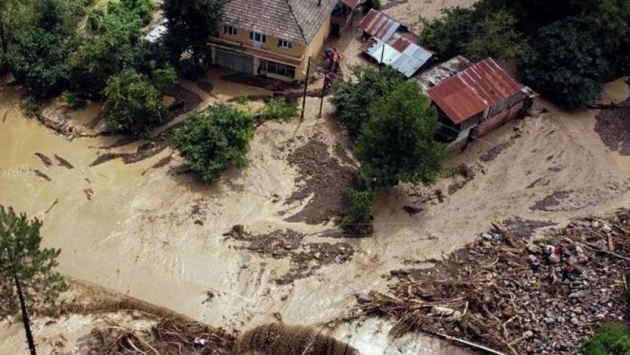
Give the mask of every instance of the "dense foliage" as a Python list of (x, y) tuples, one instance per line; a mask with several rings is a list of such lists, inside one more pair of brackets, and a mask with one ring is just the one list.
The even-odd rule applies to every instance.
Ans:
[(297, 115), (298, 109), (297, 102), (290, 102), (284, 99), (278, 99), (272, 98), (264, 107), (259, 110), (258, 114), (262, 119), (273, 120), (285, 121)]
[(117, 75), (110, 78), (104, 91), (106, 99), (104, 110), (104, 119), (109, 128), (115, 130), (130, 131), (136, 133), (144, 133), (163, 122), (167, 115), (167, 111), (162, 103), (162, 99), (167, 89), (176, 80), (176, 74), (172, 68), (162, 69), (157, 69), (149, 76), (141, 74), (132, 68), (127, 68)]
[(373, 194), (369, 191), (361, 191), (353, 189), (346, 190), (346, 196), (349, 202), (349, 207), (344, 216), (341, 222), (341, 228), (351, 236), (365, 236), (371, 234), (373, 230), (371, 222), (372, 217), (371, 212), (373, 201)]
[(172, 63), (186, 75), (197, 76), (203, 74), (210, 63), (210, 53), (206, 43), (209, 37), (216, 34), (220, 23), (225, 0), (165, 0), (163, 6), (165, 16), (167, 20), (167, 32), (164, 39), (165, 44), (170, 53)]
[(0, 269), (0, 318), (17, 314), (20, 310), (15, 279), (19, 280), (23, 294), (28, 305), (42, 307), (52, 307), (59, 293), (65, 290), (66, 286), (60, 274), (53, 271), (58, 264), (56, 260), (60, 253), (60, 249), (40, 249), (41, 239), (40, 232), (42, 224), (38, 219), (28, 220), (24, 214), (17, 215), (12, 208), (6, 208), (0, 205), (0, 265), (3, 265)]
[(354, 79), (340, 83), (338, 89), (333, 97), (331, 101), (335, 109), (335, 114), (340, 123), (344, 126), (352, 139), (356, 139), (361, 132), (363, 127), (370, 117), (368, 109), (372, 103), (388, 94), (402, 83), (404, 79), (398, 72), (389, 67), (383, 67), (381, 71), (371, 67), (353, 67)]
[(374, 103), (369, 110), (369, 119), (357, 141), (355, 154), (361, 163), (360, 172), (362, 178), (373, 186), (386, 187), (394, 186), (399, 182), (423, 183), (428, 184), (434, 181), (440, 172), (444, 155), (443, 146), (435, 141), (434, 137), (440, 127), (435, 108), (430, 105), (430, 101), (422, 92), (418, 84), (413, 81), (408, 81), (400, 85), (388, 95)]
[(173, 138), (173, 145), (190, 164), (192, 169), (199, 174), (205, 182), (218, 179), (223, 171), (233, 165), (241, 168), (247, 165), (248, 160), (246, 154), (249, 148), (249, 143), (253, 137), (254, 116), (226, 105), (219, 105), (214, 107), (209, 114), (196, 113), (189, 116), (181, 129), (176, 132)]
[(628, 326), (611, 324), (609, 325), (604, 325), (599, 328), (596, 336), (587, 342), (582, 350), (585, 355), (618, 355), (630, 353), (630, 329)]
[(536, 42), (533, 47), (524, 54), (519, 63), (519, 72), (526, 81), (533, 84), (544, 95), (565, 108), (574, 109), (598, 97), (602, 87), (601, 83), (608, 71), (608, 64), (597, 41), (585, 30), (586, 24), (578, 19), (572, 18), (567, 20), (554, 23), (541, 29)]

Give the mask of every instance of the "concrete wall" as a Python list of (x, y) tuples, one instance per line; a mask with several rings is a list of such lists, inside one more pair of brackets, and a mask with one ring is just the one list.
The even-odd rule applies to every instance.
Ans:
[[(292, 48), (290, 49), (282, 48), (278, 47), (278, 38), (265, 34), (266, 38), (265, 48), (264, 49), (277, 54), (290, 56), (298, 58), (302, 57), (307, 50), (308, 47), (298, 43), (292, 42)], [(249, 47), (253, 47), (253, 42), (249, 36), (250, 30), (237, 28), (237, 35), (231, 35), (223, 32), (223, 26), (220, 26), (218, 38), (227, 41), (238, 43)]]

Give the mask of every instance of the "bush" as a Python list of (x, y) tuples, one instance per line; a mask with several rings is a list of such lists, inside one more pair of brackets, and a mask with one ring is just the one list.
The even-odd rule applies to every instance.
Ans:
[(372, 217), (371, 212), (373, 201), (373, 194), (369, 191), (361, 191), (353, 189), (349, 189), (345, 192), (349, 202), (349, 207), (341, 223), (341, 229), (353, 236), (365, 236), (370, 234), (374, 231), (371, 222)]
[(73, 93), (67, 91), (63, 91), (62, 95), (65, 101), (69, 107), (74, 108), (82, 107), (86, 104), (85, 99), (84, 99), (77, 95)]
[(584, 355), (615, 355), (630, 354), (630, 327), (623, 325), (617, 325), (609, 324), (607, 325), (602, 325), (595, 336), (584, 345), (583, 349)]
[(520, 74), (528, 84), (553, 101), (564, 108), (575, 109), (598, 97), (602, 88), (601, 83), (608, 71), (608, 64), (597, 41), (593, 38), (589, 32), (588, 26), (579, 19), (572, 18), (561, 22), (557, 22), (539, 30), (539, 38), (534, 47), (529, 47), (518, 63), (518, 69)]
[(458, 7), (446, 8), (442, 10), (443, 18), (429, 22), (423, 19), (424, 27), (420, 37), (420, 43), (437, 52), (438, 56), (448, 59), (466, 52), (466, 48), (469, 42), (471, 29), (474, 28), (477, 21), (477, 17), (474, 10)]
[[(164, 81), (168, 80), (172, 83), (176, 80), (175, 71), (171, 68), (160, 74), (150, 78), (138, 73), (132, 68), (128, 68), (108, 80), (107, 86), (104, 92), (106, 99), (104, 110), (104, 119), (109, 128), (115, 130), (130, 131), (137, 134), (142, 134), (162, 123), (167, 116), (167, 111), (162, 102), (165, 91)], [(159, 84), (153, 81), (159, 76)]]
[(209, 114), (194, 113), (188, 117), (182, 128), (175, 133), (172, 141), (173, 145), (190, 164), (192, 169), (199, 174), (206, 181), (212, 181), (217, 179), (221, 176), (222, 172), (232, 165), (242, 168), (246, 166), (248, 162), (246, 154), (249, 148), (249, 143), (253, 137), (253, 127), (255, 119), (253, 115), (222, 104), (213, 108)]
[(278, 99), (272, 98), (258, 113), (262, 119), (271, 120), (276, 120), (285, 121), (297, 115), (298, 107), (296, 102), (288, 102), (283, 99)]

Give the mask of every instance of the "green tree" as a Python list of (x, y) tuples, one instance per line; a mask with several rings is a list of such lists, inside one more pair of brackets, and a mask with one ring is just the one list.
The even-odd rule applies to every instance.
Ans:
[(361, 132), (363, 127), (370, 117), (367, 109), (375, 101), (390, 93), (396, 87), (402, 83), (405, 79), (396, 71), (389, 67), (384, 67), (381, 71), (371, 67), (355, 67), (353, 70), (354, 79), (341, 83), (338, 89), (331, 100), (334, 107), (336, 117), (345, 128), (352, 139), (356, 139)]
[(471, 36), (471, 31), (475, 26), (477, 22), (477, 16), (474, 10), (456, 7), (446, 8), (442, 10), (443, 18), (429, 22), (424, 19), (421, 19), (424, 24), (424, 28), (420, 37), (420, 44), (429, 48), (437, 52), (439, 56), (445, 59), (449, 59), (455, 56), (465, 53)]
[(584, 355), (624, 355), (630, 353), (630, 329), (624, 325), (619, 325), (609, 324), (607, 325), (602, 325), (595, 336), (584, 345), (583, 349)]
[[(207, 41), (209, 37), (216, 34), (222, 18), (222, 10), (226, 0), (165, 0), (163, 6), (165, 16), (168, 20), (167, 25), (167, 32), (164, 38), (164, 43), (169, 50), (172, 62), (178, 69), (186, 69), (188, 75), (202, 74), (210, 63), (210, 55), (207, 45)], [(186, 62), (182, 62), (182, 55), (186, 53), (190, 53), (190, 57)]]
[(443, 145), (435, 141), (434, 137), (440, 127), (435, 108), (430, 105), (430, 101), (422, 92), (418, 84), (413, 81), (407, 81), (381, 100), (374, 103), (369, 110), (370, 118), (357, 141), (356, 155), (361, 163), (360, 174), (366, 182), (376, 186), (388, 188), (395, 185), (399, 182), (423, 183), (427, 184), (433, 182), (439, 174), (444, 156), (444, 149)]
[(56, 259), (60, 253), (60, 249), (40, 249), (41, 240), (40, 231), (42, 224), (38, 219), (28, 220), (25, 214), (16, 215), (12, 208), (7, 209), (0, 205), (0, 266), (0, 318), (21, 313), (31, 354), (35, 355), (35, 345), (30, 328), (30, 324), (27, 307), (53, 307), (60, 292), (64, 291), (67, 287), (60, 275), (52, 270), (58, 265)]
[(206, 182), (218, 179), (223, 171), (233, 164), (240, 168), (245, 167), (248, 162), (246, 154), (249, 148), (249, 143), (253, 137), (253, 125), (255, 121), (253, 115), (238, 110), (232, 107), (222, 104), (214, 107), (209, 114), (203, 114), (195, 113), (189, 116), (181, 129), (176, 132), (173, 138), (173, 145), (190, 164), (193, 170), (199, 174)]
[(363, 236), (371, 234), (373, 231), (373, 227), (371, 223), (372, 215), (371, 213), (373, 201), (373, 194), (369, 191), (362, 191), (353, 189), (349, 189), (345, 192), (349, 203), (349, 207), (341, 223), (341, 228), (347, 233), (353, 236)]
[(2, 64), (7, 53), (8, 53), (10, 44), (15, 34), (32, 21), (33, 11), (32, 3), (19, 0), (0, 0), (0, 64)]
[(128, 68), (109, 79), (104, 94), (106, 100), (104, 110), (104, 118), (107, 125), (110, 129), (135, 132), (141, 134), (162, 123), (167, 116), (167, 111), (162, 102), (165, 93), (169, 86), (176, 80), (175, 71), (171, 68), (155, 70), (151, 78), (140, 74), (132, 68)]
[(516, 18), (507, 11), (502, 10), (490, 13), (474, 27), (472, 37), (470, 42), (465, 48), (465, 54), (469, 59), (478, 60), (482, 60), (488, 57), (496, 57), (504, 59), (510, 59), (518, 57), (522, 51), (524, 43), (522, 36), (516, 29)]
[(564, 21), (555, 23), (540, 30), (535, 45), (522, 56), (518, 64), (518, 69), (520, 74), (528, 84), (561, 106), (573, 110), (598, 97), (602, 88), (601, 83), (608, 71), (608, 64), (597, 41), (593, 38), (584, 22), (574, 17)]

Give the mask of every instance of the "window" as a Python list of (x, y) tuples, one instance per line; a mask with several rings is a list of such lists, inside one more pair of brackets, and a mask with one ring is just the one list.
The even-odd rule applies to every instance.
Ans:
[(295, 78), (295, 67), (271, 61), (264, 60), (260, 60), (260, 69), (261, 73), (269, 73), (283, 76), (291, 78)]
[(237, 34), (237, 30), (235, 27), (228, 25), (224, 25), (224, 34), (226, 34), (236, 36)]
[(250, 31), (250, 39), (255, 42), (264, 43), (266, 43), (266, 36), (260, 32)]
[(290, 49), (292, 48), (292, 43), (289, 41), (281, 39), (279, 39), (278, 42), (278, 46), (279, 48)]

